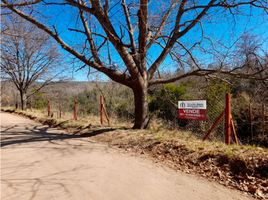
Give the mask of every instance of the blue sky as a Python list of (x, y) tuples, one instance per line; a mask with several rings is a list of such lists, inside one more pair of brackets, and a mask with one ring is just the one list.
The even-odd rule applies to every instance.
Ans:
[[(216, 12), (212, 10), (213, 14), (213, 18), (204, 18), (203, 23), (203, 29), (206, 37), (207, 37), (214, 41), (219, 41), (225, 45), (223, 46), (231, 46), (242, 34), (247, 33), (257, 36), (260, 40), (266, 41), (263, 45), (264, 50), (268, 52), (268, 42), (267, 44), (268, 34), (267, 32), (268, 28), (268, 16), (258, 9), (249, 9), (243, 6), (240, 10), (243, 15), (235, 15), (234, 17), (227, 13), (227, 14)], [(42, 21), (45, 15), (45, 21), (48, 25), (57, 27), (58, 32), (63, 39), (69, 44), (77, 49), (81, 50), (81, 46), (84, 42), (84, 37), (81, 33), (70, 32), (67, 28), (76, 28), (81, 25), (76, 16), (78, 11), (68, 6), (55, 6), (43, 7), (38, 7), (42, 14)], [(71, 58), (67, 52), (61, 50), (64, 56), (69, 69), (68, 75), (72, 76), (76, 81), (84, 81), (88, 80), (88, 70), (87, 66), (84, 70), (76, 71), (77, 67), (82, 66), (80, 62), (73, 63)], [(200, 26), (196, 26), (186, 35), (179, 40), (189, 46), (200, 39), (201, 34), (201, 30)], [(192, 53), (199, 58), (200, 62), (206, 65), (212, 62), (216, 58), (208, 53), (205, 54), (195, 49)], [(111, 11), (112, 19), (117, 31), (119, 32), (119, 27), (116, 23), (119, 21), (124, 21), (122, 13), (120, 12), (120, 7), (113, 7), (115, 8)], [(161, 66), (161, 71), (175, 71), (177, 64), (169, 56)], [(151, 14), (155, 14), (165, 9), (166, 4), (160, 3), (162, 1), (156, 1), (149, 6)], [(158, 56), (161, 51), (160, 46), (153, 46), (148, 53), (148, 61), (153, 60)], [(123, 65), (123, 64), (116, 52), (110, 45), (112, 54), (113, 61), (119, 65)], [(108, 80), (104, 75), (98, 75), (94, 72), (89, 78), (91, 80), (97, 79), (98, 80)], [(222, 46), (217, 43), (216, 42), (214, 48), (221, 52), (226, 50)], [(205, 48), (209, 48), (210, 44), (207, 39), (200, 45)], [(102, 50), (101, 55), (106, 60), (106, 50)], [(102, 31), (98, 26), (95, 31)], [(184, 18), (191, 17), (192, 16), (187, 16)], [(243, 16), (245, 14), (248, 16)]]

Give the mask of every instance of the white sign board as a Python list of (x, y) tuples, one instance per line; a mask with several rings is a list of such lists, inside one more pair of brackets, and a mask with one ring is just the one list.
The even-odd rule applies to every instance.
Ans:
[(178, 101), (178, 108), (181, 109), (206, 109), (206, 100), (192, 100), (188, 101)]

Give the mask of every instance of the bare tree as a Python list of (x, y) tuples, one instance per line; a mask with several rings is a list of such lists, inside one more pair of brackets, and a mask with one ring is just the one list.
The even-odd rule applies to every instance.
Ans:
[[(150, 86), (157, 84), (162, 84), (172, 82), (190, 76), (204, 76), (221, 73), (233, 76), (245, 77), (249, 77), (253, 79), (259, 79), (258, 74), (243, 74), (239, 71), (236, 71), (236, 67), (231, 69), (225, 66), (215, 69), (210, 69), (197, 63), (192, 53), (192, 48), (200, 44), (200, 40), (196, 41), (194, 37), (192, 46), (184, 44), (182, 38), (191, 33), (194, 29), (201, 33), (203, 39), (203, 29), (202, 22), (210, 20), (218, 16), (233, 15), (245, 14), (242, 12), (251, 8), (256, 9), (260, 9), (267, 13), (268, 9), (268, 0), (211, 0), (207, 1), (189, 0), (152, 1), (146, 0), (134, 0), (126, 2), (126, 0), (117, 1), (107, 0), (62, 0), (56, 1), (50, 0), (14, 1), (2, 0), (2, 7), (6, 8), (32, 23), (55, 39), (63, 48), (74, 56), (87, 66), (105, 74), (114, 81), (129, 87), (134, 92), (135, 110), (135, 119), (134, 128), (145, 128), (148, 122), (148, 98), (147, 91)], [(55, 12), (49, 14), (46, 9), (48, 6), (59, 7), (66, 11), (58, 14), (67, 14), (60, 16), (65, 19), (69, 18), (71, 13), (77, 13), (72, 19), (77, 19), (75, 23), (70, 23), (70, 27), (66, 27), (66, 31), (74, 32), (76, 39), (80, 33), (80, 40), (76, 40), (71, 43), (66, 42), (71, 40), (58, 33), (60, 28), (61, 31), (63, 26), (59, 27), (42, 19), (42, 15), (51, 18), (55, 17)], [(195, 65), (193, 69), (184, 69), (183, 72), (171, 77), (161, 78), (161, 66), (168, 57), (183, 62), (181, 55), (176, 52), (182, 50)], [(38, 13), (33, 12), (38, 8)], [(43, 6), (43, 10), (39, 8)]]
[[(267, 68), (268, 64), (268, 54), (262, 48), (262, 44), (266, 42), (258, 38), (254, 35), (250, 34), (244, 34), (241, 38), (236, 47), (234, 56), (238, 58), (238, 62), (241, 63), (241, 70), (246, 73), (250, 72), (250, 73), (254, 74), (255, 73), (259, 73), (259, 78), (260, 77), (268, 77), (268, 72), (267, 70), (260, 73), (261, 69)], [(245, 91), (249, 95), (250, 99), (254, 99), (260, 102), (266, 102), (267, 104), (268, 98), (267, 90), (268, 88), (268, 84), (267, 80), (260, 81), (256, 82), (251, 80), (240, 80), (236, 82), (238, 86), (239, 84), (238, 90)]]
[(2, 33), (1, 48), (1, 74), (4, 79), (10, 80), (16, 87), (19, 92), (20, 96), (21, 109), (24, 110), (26, 107), (26, 103), (28, 98), (48, 84), (55, 78), (58, 73), (52, 74), (50, 73), (53, 67), (59, 60), (59, 54), (56, 47), (52, 45), (48, 35), (41, 31), (31, 24), (21, 18), (16, 17), (12, 15), (9, 15), (2, 19), (2, 25), (1, 29)]

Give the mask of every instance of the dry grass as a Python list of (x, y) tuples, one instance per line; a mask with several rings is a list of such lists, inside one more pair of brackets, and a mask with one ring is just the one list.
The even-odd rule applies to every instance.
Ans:
[(103, 125), (101, 125), (99, 116), (91, 115), (84, 116), (82, 117), (78, 117), (78, 120), (73, 120), (73, 116), (72, 113), (66, 113), (68, 112), (63, 113), (61, 118), (59, 117), (59, 113), (55, 112), (52, 111), (53, 115), (53, 117), (48, 117), (47, 115), (47, 111), (45, 110), (30, 109), (26, 110), (15, 109), (11, 107), (2, 107), (1, 110), (7, 112), (9, 112), (25, 116), (31, 119), (36, 120), (42, 123), (47, 124), (51, 126), (58, 126), (65, 129), (78, 129), (88, 127), (95, 127), (93, 128), (101, 127), (122, 128), (129, 128), (131, 127), (131, 123), (127, 121), (123, 121), (116, 118), (110, 118), (110, 124), (109, 126), (106, 120)]

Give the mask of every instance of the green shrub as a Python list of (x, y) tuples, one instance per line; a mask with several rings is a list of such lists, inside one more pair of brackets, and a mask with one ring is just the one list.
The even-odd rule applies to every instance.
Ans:
[(173, 83), (171, 84), (167, 84), (163, 86), (156, 88), (149, 92), (150, 93), (149, 100), (149, 111), (153, 114), (154, 114), (158, 117), (162, 118), (166, 120), (172, 121), (176, 120), (177, 116), (177, 101), (183, 97), (186, 93), (187, 86), (184, 84), (177, 85)]
[(46, 108), (47, 106), (47, 101), (45, 97), (45, 94), (41, 92), (36, 92), (38, 93), (35, 93), (33, 97), (31, 99), (31, 103), (32, 107), (36, 109), (41, 109), (39, 110)]

